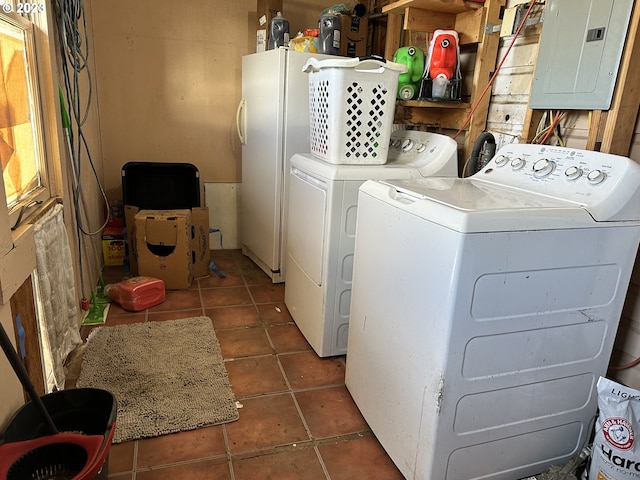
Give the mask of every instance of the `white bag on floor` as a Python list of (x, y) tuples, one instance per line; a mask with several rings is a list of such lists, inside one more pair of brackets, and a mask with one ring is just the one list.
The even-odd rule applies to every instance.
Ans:
[(588, 480), (617, 480), (640, 479), (640, 438), (636, 438), (636, 430), (640, 435), (640, 391), (624, 386), (604, 377), (600, 377), (597, 385), (599, 413), (595, 428), (595, 436), (592, 451), (592, 457)]

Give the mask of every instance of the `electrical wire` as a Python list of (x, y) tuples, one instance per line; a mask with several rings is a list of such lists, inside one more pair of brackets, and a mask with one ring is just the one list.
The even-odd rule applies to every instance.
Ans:
[(610, 366), (608, 370), (612, 370), (617, 371), (626, 369), (631, 368), (639, 364), (640, 364), (640, 357), (639, 357), (634, 360), (626, 364), (618, 366)]
[(545, 110), (542, 115), (537, 127), (536, 131), (536, 135), (534, 136), (532, 140), (536, 140), (537, 141), (543, 133), (543, 131), (546, 131), (545, 128), (547, 120), (547, 115), (552, 115), (552, 111), (547, 111)]
[[(85, 156), (97, 184), (108, 213), (109, 209), (108, 200), (92, 159), (91, 154), (83, 129), (89, 116), (93, 93), (91, 70), (89, 66), (89, 45), (84, 4), (82, 0), (55, 0), (57, 29), (66, 97), (67, 111), (71, 113), (71, 119), (66, 133), (71, 166), (70, 170), (72, 179), (73, 205), (75, 215), (79, 256), (80, 279), (84, 297), (86, 298), (83, 262), (83, 239), (101, 234), (108, 222), (108, 214), (102, 226), (93, 231), (88, 230), (88, 214), (83, 189), (82, 175), (83, 157)], [(88, 87), (84, 106), (80, 89), (80, 74), (85, 74)], [(91, 241), (97, 261), (99, 265), (98, 253), (95, 249), (95, 242)]]
[(561, 147), (565, 145), (559, 131), (561, 121), (567, 116), (567, 112), (563, 112), (557, 111), (555, 116), (552, 111), (549, 111), (550, 125), (546, 127), (543, 126), (546, 124), (546, 111), (543, 116), (537, 130), (536, 134), (530, 142), (534, 144), (545, 144), (552, 134), (556, 139)]
[(535, 136), (532, 138), (530, 143), (534, 144), (540, 142), (542, 138), (546, 135), (550, 128), (551, 125), (547, 126), (547, 118), (551, 118), (551, 123), (553, 120), (553, 112), (550, 110), (544, 112), (537, 127)]
[(463, 178), (467, 175), (465, 175), (469, 167), (469, 165), (471, 161), (471, 156), (469, 156), (466, 160), (463, 166), (461, 174), (462, 179)]
[(546, 133), (544, 135), (542, 139), (539, 143), (541, 144), (545, 144), (556, 127), (559, 121), (560, 117), (560, 113), (561, 112), (557, 111), (555, 116), (552, 117), (552, 120), (550, 126), (546, 129)]
[(507, 50), (500, 61), (489, 81), (477, 99), (470, 112), (460, 128), (453, 137), (454, 140), (462, 133), (471, 120), (472, 117), (482, 100), (492, 85), (497, 75), (515, 43), (533, 7), (537, 4), (536, 0), (531, 0), (530, 4), (517, 29)]
[(614, 371), (618, 371), (628, 369), (637, 366), (640, 362), (640, 357), (639, 357), (625, 364), (616, 366), (609, 366), (608, 369)]
[[(77, 135), (74, 134), (72, 125), (70, 133), (74, 148), (72, 161), (76, 162), (73, 169), (76, 179), (75, 200), (78, 214), (80, 212), (79, 203), (82, 192), (82, 184), (80, 180), (82, 165), (82, 151), (86, 152), (87, 158), (93, 174), (106, 205), (108, 206), (108, 201), (94, 165), (85, 135), (82, 129), (88, 118), (93, 95), (92, 78), (88, 63), (89, 45), (87, 33), (85, 12), (83, 0), (57, 0), (59, 16), (58, 32), (60, 41), (61, 55), (67, 61), (63, 63), (63, 69), (67, 102), (69, 109), (73, 114), (77, 128)], [(79, 83), (79, 76), (80, 72), (86, 72), (88, 89), (86, 103), (83, 112)], [(83, 234), (91, 236), (101, 233), (106, 225), (106, 221), (100, 228), (92, 232), (85, 231), (81, 217), (78, 223)], [(82, 20), (82, 29), (84, 35), (80, 34), (78, 20)], [(70, 67), (74, 76), (68, 75)]]

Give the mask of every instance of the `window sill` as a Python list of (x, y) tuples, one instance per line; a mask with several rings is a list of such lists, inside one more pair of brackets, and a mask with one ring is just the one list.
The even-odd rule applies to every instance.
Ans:
[(17, 228), (12, 234), (13, 244), (11, 249), (5, 254), (0, 263), (0, 304), (7, 304), (11, 297), (31, 274), (35, 270), (36, 264), (36, 259), (34, 235), (34, 229), (32, 224), (26, 224)]

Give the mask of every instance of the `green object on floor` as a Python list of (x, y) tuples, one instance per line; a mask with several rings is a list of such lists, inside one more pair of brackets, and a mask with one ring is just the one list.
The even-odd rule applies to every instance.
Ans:
[(87, 312), (82, 322), (82, 325), (89, 325), (104, 324), (106, 321), (106, 317), (108, 313), (109, 304), (109, 299), (102, 293), (98, 294), (98, 292), (94, 290), (92, 293), (92, 297), (89, 310)]
[(110, 303), (111, 299), (104, 293), (105, 283), (103, 278), (101, 274), (98, 280), (98, 284), (95, 292), (94, 292), (97, 303)]

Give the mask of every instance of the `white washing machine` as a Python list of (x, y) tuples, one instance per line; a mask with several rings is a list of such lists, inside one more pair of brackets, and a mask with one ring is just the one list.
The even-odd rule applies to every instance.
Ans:
[(597, 405), (596, 381), (606, 372), (640, 237), (640, 167), (629, 159), (590, 151), (535, 145), (506, 145), (477, 175), (462, 179), (431, 178), (407, 181), (368, 181), (360, 187), (346, 373), (346, 385), (371, 429), (405, 477), (412, 480), (512, 480), (537, 474), (553, 464), (562, 464), (581, 451), (592, 431)]
[(353, 255), (355, 236), (358, 189), (366, 179), (417, 178), (434, 175), (457, 176), (457, 143), (449, 137), (427, 132), (401, 130), (392, 133), (387, 163), (382, 165), (344, 165), (329, 163), (308, 154), (297, 154), (292, 157), (289, 185), (288, 233), (286, 263), (285, 303), (295, 322), (318, 355), (322, 357), (346, 354), (347, 346)]

